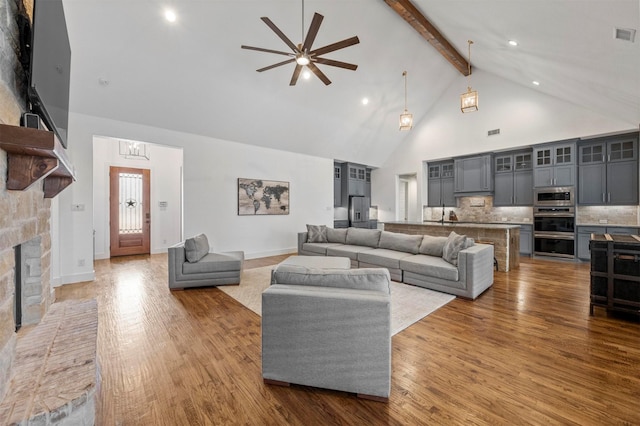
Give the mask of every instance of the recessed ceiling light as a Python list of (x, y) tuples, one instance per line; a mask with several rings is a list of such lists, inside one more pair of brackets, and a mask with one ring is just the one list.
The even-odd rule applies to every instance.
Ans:
[(518, 46), (519, 43), (515, 40), (509, 40), (508, 43), (509, 45), (514, 46)]
[(164, 15), (166, 20), (170, 22), (175, 22), (177, 18), (177, 17), (176, 13), (172, 10), (166, 9)]
[(369, 99), (365, 97), (364, 97), (361, 102), (362, 102), (363, 105), (367, 105), (369, 103)]
[(538, 81), (534, 81), (536, 80), (532, 81), (532, 84), (536, 86), (539, 86), (540, 84), (540, 82)]
[(308, 80), (311, 76), (311, 73), (307, 70), (305, 70), (302, 74), (303, 78)]

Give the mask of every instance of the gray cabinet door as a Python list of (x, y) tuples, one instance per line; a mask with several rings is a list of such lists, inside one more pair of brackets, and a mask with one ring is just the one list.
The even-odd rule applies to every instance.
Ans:
[(508, 206), (513, 205), (514, 189), (514, 178), (512, 173), (496, 173), (494, 180), (494, 195), (493, 202), (494, 206)]
[[(513, 197), (513, 205), (522, 206), (529, 206), (533, 205), (533, 174), (531, 170), (527, 170), (525, 171), (515, 171), (513, 177), (514, 180), (513, 187), (514, 192)], [(496, 184), (497, 186), (497, 179)]]
[(534, 169), (534, 187), (544, 187), (553, 186), (553, 167), (540, 167)]
[(607, 203), (618, 205), (638, 205), (638, 165), (637, 161), (628, 161), (626, 162), (612, 162), (607, 165), (607, 174), (606, 178), (607, 184)]
[(580, 165), (579, 170), (578, 201), (579, 204), (590, 205), (598, 205), (606, 202), (606, 165), (603, 163), (594, 163), (592, 164), (588, 164)]
[(607, 228), (603, 226), (604, 227), (594, 226), (579, 226), (577, 229), (577, 258), (584, 260), (590, 260), (590, 252), (589, 243), (592, 233), (598, 234), (602, 234), (607, 233)]
[(437, 178), (430, 178), (428, 181), (428, 206), (433, 207), (442, 206), (441, 189), (441, 179)]
[(452, 177), (450, 178), (443, 178), (441, 181), (441, 203), (448, 207), (456, 207), (456, 200), (454, 194), (454, 178)]
[(334, 164), (334, 207), (338, 207), (342, 205), (342, 169), (340, 164)]
[(520, 246), (519, 250), (520, 254), (531, 255), (533, 250), (533, 225), (520, 225)]
[(553, 186), (571, 186), (575, 185), (575, 165), (568, 165), (566, 166), (555, 166), (553, 169), (554, 174), (553, 179)]

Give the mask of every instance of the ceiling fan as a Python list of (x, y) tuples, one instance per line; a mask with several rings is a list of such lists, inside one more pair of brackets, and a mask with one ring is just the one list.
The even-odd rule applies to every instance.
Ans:
[(291, 58), (286, 60), (263, 68), (257, 69), (257, 72), (261, 72), (284, 65), (295, 62), (296, 64), (289, 86), (295, 85), (302, 70), (305, 66), (312, 72), (327, 86), (332, 83), (323, 72), (318, 68), (316, 64), (322, 64), (356, 71), (357, 65), (319, 57), (322, 55), (360, 43), (358, 37), (356, 36), (322, 47), (312, 50), (312, 46), (324, 17), (315, 12), (306, 37), (304, 37), (304, 1), (303, 4), (303, 18), (302, 29), (304, 41), (303, 43), (296, 45), (267, 17), (261, 17), (261, 20), (278, 35), (291, 50), (293, 52), (287, 52), (243, 45), (240, 48), (288, 56)]

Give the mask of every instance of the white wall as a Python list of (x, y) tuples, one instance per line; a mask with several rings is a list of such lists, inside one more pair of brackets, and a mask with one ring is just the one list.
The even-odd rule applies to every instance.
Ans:
[[(494, 75), (479, 70), (473, 73), (472, 87), (479, 92), (479, 111), (465, 114), (460, 113), (458, 96), (466, 90), (466, 79), (462, 76), (447, 89), (433, 107), (411, 130), (411, 137), (396, 150), (380, 168), (374, 170), (372, 174), (372, 204), (378, 205), (379, 221), (391, 221), (395, 219), (396, 175), (418, 171), (418, 193), (422, 198), (419, 204), (426, 204), (426, 189), (422, 187), (425, 179), (422, 161), (449, 158), (460, 155), (500, 150), (571, 138), (589, 136), (619, 131), (638, 130), (638, 123), (630, 123), (594, 112), (500, 78)], [(500, 135), (488, 137), (486, 131), (500, 128)]]
[[(183, 149), (184, 174), (184, 235), (189, 236), (202, 232), (207, 234), (215, 251), (243, 250), (248, 258), (279, 254), (295, 251), (298, 231), (304, 231), (306, 223), (333, 225), (333, 160), (269, 149), (129, 123), (116, 121), (75, 113), (70, 113), (68, 154), (76, 170), (77, 181), (59, 195), (59, 223), (52, 224), (58, 235), (60, 256), (59, 264), (53, 274), (60, 284), (94, 279), (91, 257), (93, 250), (93, 138), (97, 135), (107, 135), (116, 138), (144, 141)], [(240, 177), (290, 181), (290, 214), (281, 216), (237, 216), (237, 179)], [(71, 211), (71, 204), (85, 204), (85, 211)], [(88, 259), (84, 266), (78, 266), (78, 259)]]
[[(149, 145), (150, 155), (150, 160), (129, 159), (122, 157), (119, 153), (119, 140), (105, 137), (93, 137), (93, 220), (95, 232), (95, 259), (104, 259), (110, 257), (109, 172), (111, 166), (139, 168), (150, 170), (150, 212), (151, 216), (150, 249), (151, 253), (166, 252), (167, 247), (181, 241), (182, 233), (181, 213), (182, 203), (181, 199), (183, 155), (182, 149), (152, 144)], [(167, 202), (167, 208), (159, 208), (159, 201)]]

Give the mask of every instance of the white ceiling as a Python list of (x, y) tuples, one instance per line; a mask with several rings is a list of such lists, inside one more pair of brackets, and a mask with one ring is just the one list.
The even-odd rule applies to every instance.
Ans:
[[(242, 44), (287, 51), (287, 47), (259, 18), (267, 15), (295, 44), (303, 41), (301, 0), (64, 0), (73, 58), (72, 73), (71, 110), (80, 113), (329, 158), (360, 161), (377, 166), (411, 133), (398, 131), (398, 117), (404, 107), (403, 69), (408, 71), (408, 106), (418, 124), (450, 84), (460, 85), (461, 94), (466, 88), (463, 76), (382, 0), (305, 0), (305, 28), (316, 11), (325, 17), (313, 47), (319, 47), (356, 35), (361, 43), (324, 56), (359, 65), (357, 72), (326, 66), (319, 66), (333, 83), (327, 87), (314, 76), (289, 87), (293, 63), (258, 74), (256, 69), (287, 59), (283, 56), (240, 49)], [(640, 0), (412, 0), (417, 7), (466, 58), (468, 38), (474, 40), (471, 63), (476, 68), (531, 88), (531, 80), (540, 80), (539, 91), (631, 123), (640, 123), (640, 33), (633, 44), (613, 39), (614, 27), (640, 29)], [(163, 18), (164, 8), (170, 5), (179, 17), (172, 25)], [(521, 43), (517, 48), (507, 46), (509, 38)], [(365, 107), (360, 101), (364, 96), (371, 100)]]

